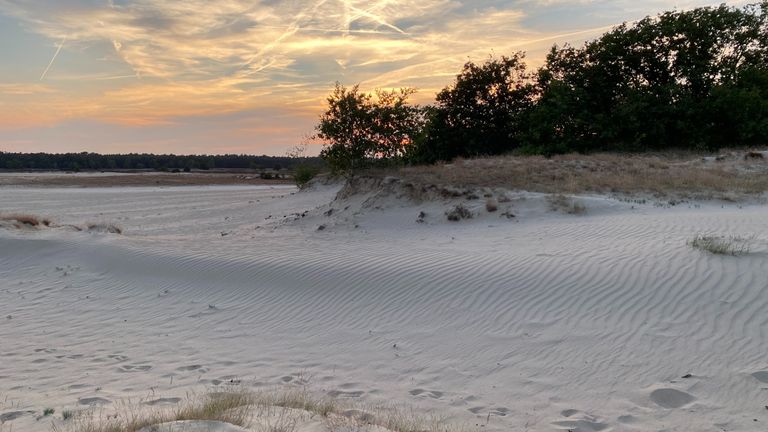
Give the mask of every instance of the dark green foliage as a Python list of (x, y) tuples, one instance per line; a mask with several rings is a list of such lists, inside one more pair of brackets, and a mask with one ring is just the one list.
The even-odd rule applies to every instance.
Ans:
[(429, 122), (423, 137), (411, 153), (411, 160), (418, 162), (433, 162), (439, 160), (449, 160), (459, 156), (466, 157), (504, 153), (519, 146), (521, 132), (528, 112), (533, 105), (536, 89), (526, 69), (522, 53), (509, 57), (493, 58), (482, 64), (467, 62), (453, 85), (445, 88), (437, 96), (436, 105), (427, 110)]
[(297, 166), (294, 171), (294, 175), (293, 177), (296, 184), (299, 188), (303, 187), (319, 173), (319, 169), (310, 165), (301, 164)]
[(358, 86), (347, 88), (337, 83), (332, 93), (328, 98), (328, 109), (321, 116), (320, 121), (316, 128), (316, 139), (323, 141), (325, 145), (320, 155), (336, 173), (349, 173), (361, 168), (377, 164), (384, 164), (398, 161), (423, 127), (421, 111), (418, 107), (409, 104), (408, 99), (415, 91), (407, 88), (396, 91), (378, 91), (373, 95), (361, 92)]
[(67, 171), (94, 170), (138, 170), (143, 169), (169, 171), (183, 168), (184, 173), (196, 169), (207, 170), (212, 168), (223, 169), (268, 169), (278, 164), (282, 167), (292, 168), (300, 164), (309, 164), (315, 166), (323, 165), (319, 158), (297, 157), (299, 158), (285, 157), (238, 155), (165, 155), (143, 154), (115, 154), (77, 153), (57, 154), (35, 153), (10, 153), (0, 152), (0, 169), (62, 170)]
[(761, 96), (765, 91), (768, 51), (768, 2), (739, 9), (723, 6), (715, 8), (700, 8), (684, 12), (668, 12), (653, 18), (645, 18), (632, 26), (622, 25), (580, 48), (566, 47), (552, 49), (538, 77), (541, 96), (530, 114), (529, 129), (523, 138), (527, 152), (538, 153), (581, 152), (607, 150), (639, 151), (674, 147), (712, 150), (731, 145), (747, 145), (765, 141), (768, 137), (764, 125), (767, 113)]
[(723, 6), (671, 12), (644, 19), (632, 25), (624, 24), (579, 48), (570, 46), (552, 48), (543, 67), (533, 76), (527, 72), (521, 54), (489, 60), (483, 64), (467, 63), (453, 84), (439, 93), (435, 105), (424, 109), (427, 123), (407, 153), (412, 163), (428, 163), (460, 157), (499, 154), (514, 151), (531, 154), (607, 151), (642, 151), (678, 148), (713, 150), (728, 146), (766, 145), (768, 138), (768, 0), (757, 4), (738, 8)]

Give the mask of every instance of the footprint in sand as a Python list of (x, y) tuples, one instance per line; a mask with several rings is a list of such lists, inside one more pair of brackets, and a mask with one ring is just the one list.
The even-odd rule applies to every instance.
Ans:
[(584, 419), (582, 420), (570, 420), (554, 422), (553, 425), (561, 429), (576, 432), (598, 432), (607, 429), (610, 425), (603, 423)]
[(115, 360), (119, 362), (127, 361), (128, 359), (128, 357), (123, 355), (118, 355), (114, 354), (112, 355), (111, 355), (106, 356), (111, 359)]
[(152, 366), (148, 365), (123, 365), (118, 368), (118, 372), (128, 373), (135, 372), (143, 372), (148, 371), (152, 369)]
[(102, 405), (107, 405), (112, 403), (113, 402), (109, 400), (104, 398), (98, 397), (92, 397), (88, 398), (82, 398), (77, 401), (81, 405), (91, 406)]
[(562, 411), (561, 410), (561, 415), (568, 419), (554, 422), (552, 424), (560, 429), (582, 432), (595, 432), (607, 429), (609, 425), (600, 421), (596, 418), (586, 413), (582, 413), (578, 410), (574, 409), (567, 409)]
[(161, 398), (144, 402), (143, 404), (146, 405), (150, 406), (163, 405), (171, 405), (179, 403), (182, 400), (179, 398), (172, 397), (170, 398)]
[(336, 390), (332, 390), (327, 393), (329, 397), (340, 398), (358, 398), (362, 396), (364, 392), (362, 391), (346, 391)]
[(754, 378), (763, 383), (768, 383), (768, 371), (759, 371), (751, 374)]
[(659, 406), (669, 409), (674, 409), (682, 407), (694, 401), (695, 397), (689, 394), (679, 390), (668, 388), (654, 390), (650, 395), (650, 399)]
[(479, 415), (487, 415), (499, 417), (504, 417), (508, 415), (510, 411), (507, 407), (491, 407), (479, 406), (467, 409), (474, 414)]
[(0, 415), (0, 424), (14, 420), (25, 415), (32, 414), (34, 414), (34, 411), (10, 411), (12, 412), (8, 412), (1, 414)]
[(434, 390), (426, 390), (417, 388), (409, 391), (412, 396), (421, 396), (428, 397), (434, 399), (441, 399), (444, 394), (443, 392)]
[(197, 371), (203, 373), (208, 372), (208, 368), (205, 367), (201, 365), (190, 365), (186, 366), (183, 366), (176, 369), (178, 371)]

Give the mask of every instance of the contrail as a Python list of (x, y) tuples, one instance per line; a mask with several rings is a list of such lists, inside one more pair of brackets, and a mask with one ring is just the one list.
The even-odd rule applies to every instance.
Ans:
[(58, 47), (56, 51), (50, 61), (48, 65), (45, 69), (41, 75), (39, 80), (42, 81), (52, 66), (54, 62), (61, 50), (66, 40), (66, 36), (61, 42)]

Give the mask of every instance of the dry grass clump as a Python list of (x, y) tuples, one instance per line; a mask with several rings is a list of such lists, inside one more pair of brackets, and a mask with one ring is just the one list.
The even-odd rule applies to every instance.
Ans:
[(13, 214), (0, 215), (0, 220), (5, 221), (11, 222), (15, 224), (17, 228), (21, 228), (23, 226), (34, 227), (38, 227), (41, 225), (46, 226), (50, 226), (51, 222), (49, 219), (36, 216), (36, 215), (15, 213)]
[(753, 238), (748, 238), (736, 236), (723, 236), (697, 235), (693, 239), (688, 242), (690, 247), (719, 255), (725, 255), (738, 256), (750, 253), (750, 242)]
[(325, 417), (331, 413), (338, 411), (338, 403), (335, 399), (328, 397), (321, 397), (315, 396), (305, 387), (288, 387), (274, 391), (262, 392), (258, 394), (257, 399), (260, 405), (297, 409), (311, 412)]
[(123, 229), (118, 225), (111, 223), (96, 223), (93, 222), (85, 224), (88, 231), (104, 232), (108, 233), (119, 234), (123, 234)]
[(472, 212), (462, 204), (459, 204), (445, 212), (446, 216), (449, 221), (459, 221), (465, 219), (471, 219), (473, 216)]
[(317, 415), (323, 417), (330, 432), (360, 430), (368, 426), (379, 426), (394, 432), (460, 432), (459, 428), (452, 427), (440, 418), (415, 412), (413, 409), (391, 405), (372, 405), (358, 409), (348, 406), (343, 406), (334, 398), (313, 395), (305, 386), (288, 386), (265, 391), (253, 391), (235, 386), (224, 391), (214, 391), (201, 395), (188, 395), (187, 401), (175, 408), (154, 410), (140, 409), (140, 405), (122, 405), (115, 414), (96, 411), (79, 412), (63, 422), (64, 427), (53, 426), (54, 432), (137, 432), (144, 428), (148, 430), (153, 426), (176, 421), (192, 420), (207, 421), (219, 421), (266, 432), (295, 432), (300, 420)]
[(551, 210), (565, 213), (569, 214), (580, 215), (586, 213), (586, 207), (570, 198), (560, 194), (548, 196), (548, 201), (549, 201)]
[(391, 171), (371, 172), (374, 176), (396, 175), (404, 181), (422, 185), (451, 185), (455, 187), (498, 187), (513, 190), (524, 190), (534, 192), (572, 194), (589, 192), (622, 194), (647, 193), (661, 196), (673, 194), (696, 198), (719, 198), (724, 194), (760, 194), (768, 189), (768, 163), (763, 159), (744, 159), (742, 151), (734, 151), (716, 158), (703, 153), (683, 152), (673, 152), (641, 154), (616, 154), (610, 153), (586, 155), (575, 154), (555, 156), (551, 158), (539, 156), (502, 156), (472, 159), (459, 159), (449, 164), (403, 167), (395, 173)]
[(232, 388), (225, 392), (212, 392), (199, 396), (189, 396), (187, 402), (172, 410), (156, 410), (148, 411), (139, 409), (136, 405), (125, 404), (120, 407), (117, 413), (111, 414), (106, 414), (102, 411), (85, 411), (66, 418), (63, 429), (53, 425), (53, 432), (137, 432), (143, 428), (174, 421), (189, 420), (199, 420), (220, 421), (246, 427), (250, 419), (250, 407), (257, 402), (253, 394), (244, 389)]

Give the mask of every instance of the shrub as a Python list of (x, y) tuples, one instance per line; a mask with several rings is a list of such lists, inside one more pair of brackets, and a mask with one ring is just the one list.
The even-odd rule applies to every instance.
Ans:
[(416, 91), (410, 88), (404, 88), (397, 91), (388, 91), (378, 90), (373, 94), (361, 92), (358, 85), (348, 88), (337, 83), (331, 95), (327, 98), (328, 108), (321, 116), (314, 138), (325, 144), (320, 156), (326, 161), (333, 172), (347, 174), (374, 164), (390, 163), (401, 158), (423, 128), (422, 110), (408, 103), (408, 98)]
[(303, 164), (302, 164), (297, 166), (294, 172), (293, 178), (296, 185), (300, 188), (302, 188), (311, 180), (318, 174), (319, 170), (317, 168)]
[(749, 243), (751, 239), (737, 236), (727, 236), (696, 235), (693, 239), (688, 242), (689, 246), (694, 248), (712, 253), (712, 254), (737, 256), (749, 253), (750, 247)]
[(462, 204), (459, 204), (454, 207), (446, 212), (446, 216), (449, 221), (459, 221), (465, 219), (471, 219), (473, 216), (472, 212)]
[(120, 226), (110, 223), (92, 223), (87, 223), (86, 227), (88, 231), (101, 232), (116, 234), (122, 234), (124, 230)]

